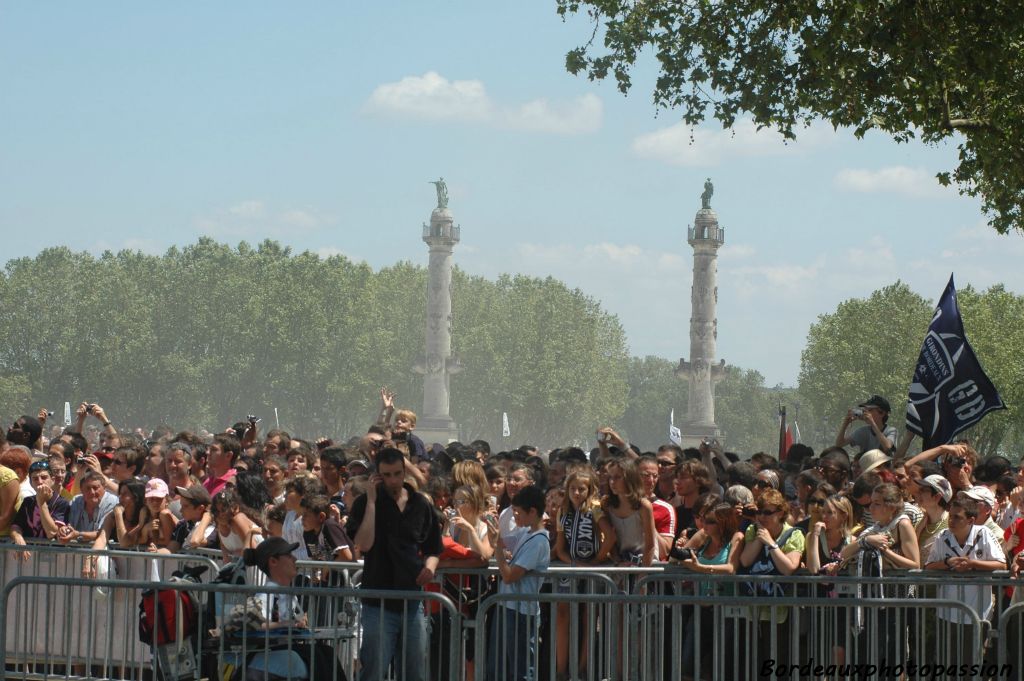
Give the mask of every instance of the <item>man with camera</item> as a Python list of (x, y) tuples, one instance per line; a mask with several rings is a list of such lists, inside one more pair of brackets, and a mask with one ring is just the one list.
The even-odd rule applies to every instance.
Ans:
[[(888, 425), (890, 410), (889, 402), (881, 396), (873, 395), (853, 409), (849, 410), (843, 420), (834, 445), (841, 448), (851, 444), (857, 448), (857, 456), (873, 449), (878, 449), (891, 456), (897, 441), (896, 427)], [(847, 432), (852, 422), (857, 420), (864, 421), (866, 425), (859, 427), (848, 436)]]

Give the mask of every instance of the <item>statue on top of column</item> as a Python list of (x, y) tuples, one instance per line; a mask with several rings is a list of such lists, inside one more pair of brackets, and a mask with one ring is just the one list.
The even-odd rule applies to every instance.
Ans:
[(438, 181), (431, 181), (430, 183), (434, 185), (437, 193), (437, 209), (442, 210), (447, 208), (448, 202), (448, 193), (446, 184), (442, 176)]
[(702, 209), (710, 209), (710, 201), (714, 191), (713, 185), (709, 177), (707, 178), (704, 186), (704, 190), (701, 196)]

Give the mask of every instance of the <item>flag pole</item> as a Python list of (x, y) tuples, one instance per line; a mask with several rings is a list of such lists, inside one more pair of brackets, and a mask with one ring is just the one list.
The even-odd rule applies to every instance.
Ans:
[(780, 462), (784, 460), (787, 454), (786, 447), (786, 407), (780, 403), (779, 409), (780, 423), (778, 453), (778, 458)]

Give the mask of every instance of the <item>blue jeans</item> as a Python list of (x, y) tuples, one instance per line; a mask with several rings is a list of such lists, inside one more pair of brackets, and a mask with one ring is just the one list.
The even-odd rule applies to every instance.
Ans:
[(389, 665), (394, 657), (397, 677), (406, 681), (423, 681), (427, 668), (427, 636), (422, 602), (406, 603), (403, 610), (392, 611), (377, 605), (371, 605), (363, 602), (361, 623), (363, 638), (359, 653), (360, 668), (359, 681), (376, 681), (385, 678)]
[(506, 606), (499, 606), (494, 609), (492, 615), (487, 654), (487, 677), (489, 681), (531, 681), (537, 678), (537, 641), (539, 622), (538, 616), (526, 615)]

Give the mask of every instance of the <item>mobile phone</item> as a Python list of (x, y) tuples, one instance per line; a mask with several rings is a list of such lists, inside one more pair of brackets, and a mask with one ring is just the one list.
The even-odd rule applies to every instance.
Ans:
[(607, 438), (606, 434), (602, 432), (598, 432), (597, 435), (597, 441), (600, 442), (605, 442)]

